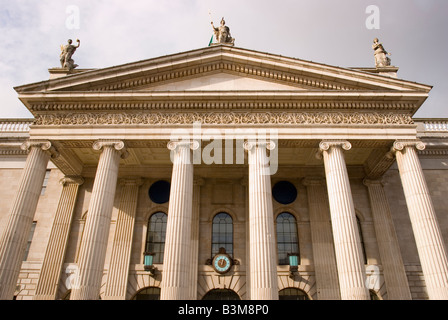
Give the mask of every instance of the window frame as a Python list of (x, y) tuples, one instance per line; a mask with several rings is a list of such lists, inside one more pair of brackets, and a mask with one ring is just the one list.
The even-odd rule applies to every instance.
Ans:
[[(156, 211), (149, 216), (147, 223), (147, 228), (145, 240), (145, 247), (144, 245), (145, 252), (153, 252), (154, 254), (153, 260), (153, 264), (163, 264), (165, 246), (166, 236), (166, 232), (168, 216), (165, 212), (161, 211)], [(161, 223), (161, 230), (155, 229), (157, 230), (151, 230), (151, 219), (155, 218), (159, 214), (163, 214), (163, 220)], [(162, 232), (161, 239), (164, 241), (153, 241), (155, 240), (150, 241), (150, 237), (152, 232)], [(153, 250), (150, 250), (150, 245), (155, 246), (160, 246), (161, 249), (157, 251)]]
[[(212, 220), (211, 235), (211, 258), (212, 258), (219, 253), (219, 249), (224, 246), (228, 255), (232, 257), (234, 256), (234, 228), (233, 217), (229, 213), (224, 211), (220, 211), (214, 215)], [(214, 241), (215, 236), (219, 239), (221, 235), (215, 235), (215, 219), (220, 215), (226, 215), (225, 219), (230, 218), (230, 223), (226, 223), (224, 235), (225, 241)], [(230, 235), (231, 240), (229, 243), (227, 240), (228, 235), (226, 234), (229, 233), (227, 229), (230, 225), (230, 231), (231, 237)], [(214, 249), (214, 244), (218, 245), (216, 249)], [(228, 250), (228, 246), (232, 247), (230, 251)], [(222, 231), (218, 230), (219, 234)], [(219, 226), (221, 224), (216, 224)]]
[[(289, 265), (289, 258), (288, 254), (297, 254), (298, 260), (298, 265), (301, 264), (300, 245), (298, 227), (297, 219), (295, 215), (288, 211), (282, 211), (276, 216), (275, 223), (276, 244), (277, 254), (277, 265)], [(294, 227), (296, 241), (279, 241), (279, 218), (286, 214), (293, 218), (293, 223), (291, 223)], [(280, 250), (280, 244), (288, 245), (297, 247), (296, 249), (290, 250)], [(280, 253), (285, 254), (283, 258), (280, 257)], [(284, 234), (286, 232), (281, 232)]]

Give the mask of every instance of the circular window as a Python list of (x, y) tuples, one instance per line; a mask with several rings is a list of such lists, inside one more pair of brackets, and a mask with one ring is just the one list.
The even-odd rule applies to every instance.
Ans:
[(278, 202), (282, 204), (289, 204), (295, 201), (297, 197), (297, 190), (295, 186), (291, 183), (287, 181), (280, 181), (275, 184), (272, 190), (272, 192), (274, 199)]
[(151, 185), (148, 192), (150, 199), (155, 203), (160, 204), (165, 203), (169, 201), (170, 189), (170, 183), (167, 181), (163, 180), (159, 180)]

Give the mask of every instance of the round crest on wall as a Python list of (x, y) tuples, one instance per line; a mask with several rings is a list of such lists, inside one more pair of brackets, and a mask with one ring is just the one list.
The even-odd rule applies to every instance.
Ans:
[(285, 204), (289, 204), (295, 201), (297, 197), (297, 190), (296, 188), (291, 182), (287, 181), (280, 181), (274, 184), (272, 191), (272, 194), (274, 198), (278, 203)]

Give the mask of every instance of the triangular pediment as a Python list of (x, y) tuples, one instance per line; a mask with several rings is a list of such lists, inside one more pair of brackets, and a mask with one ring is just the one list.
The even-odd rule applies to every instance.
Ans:
[(336, 67), (298, 59), (227, 46), (215, 46), (101, 69), (93, 69), (36, 83), (15, 87), (20, 99), (32, 113), (68, 110), (113, 110), (122, 109), (133, 110), (169, 108), (174, 109), (233, 108), (304, 109), (328, 109), (405, 110), (412, 114), (418, 109), (428, 96), (431, 86), (377, 74), (361, 70)]
[(308, 90), (331, 91), (414, 91), (429, 92), (430, 86), (353, 69), (331, 66), (303, 60), (259, 52), (251, 50), (225, 46), (215, 46), (131, 63), (107, 68), (91, 70), (15, 88), (20, 93), (26, 92), (87, 91), (124, 91), (203, 90)]

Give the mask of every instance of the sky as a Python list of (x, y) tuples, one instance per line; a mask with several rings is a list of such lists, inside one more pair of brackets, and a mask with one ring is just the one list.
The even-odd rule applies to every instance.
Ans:
[(392, 65), (399, 67), (398, 78), (434, 86), (428, 99), (416, 114), (415, 118), (448, 118), (448, 0), (219, 0), (5, 0), (0, 0), (0, 118), (27, 118), (33, 116), (19, 100), (13, 87), (49, 79), (48, 69), (60, 66), (59, 60), (60, 46), (70, 39), (81, 39), (81, 45), (72, 58), (80, 68), (103, 68), (206, 47), (212, 35), (211, 19), (217, 27), (223, 16), (238, 47), (342, 67), (374, 67), (372, 43), (376, 36), (391, 55)]

